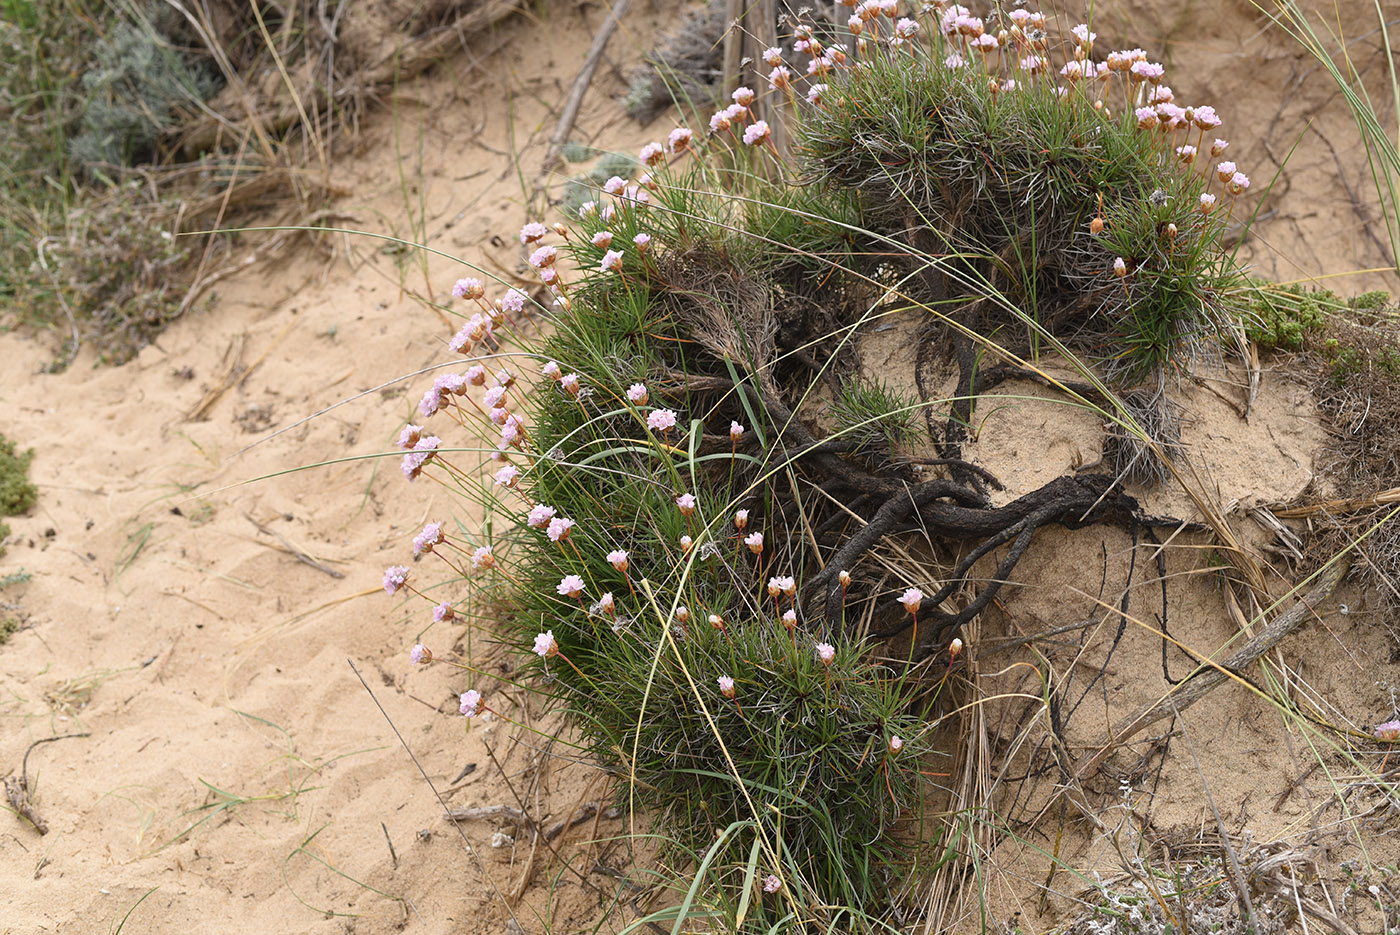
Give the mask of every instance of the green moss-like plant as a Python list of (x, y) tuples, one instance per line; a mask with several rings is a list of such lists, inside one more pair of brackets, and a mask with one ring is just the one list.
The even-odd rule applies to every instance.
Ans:
[(1255, 281), (1248, 310), (1244, 317), (1245, 335), (1263, 350), (1299, 350), (1307, 336), (1323, 329), (1328, 312), (1346, 307), (1337, 295), (1329, 290), (1310, 290), (1296, 284), (1277, 286)]
[(0, 515), (16, 515), (27, 512), (37, 501), (38, 489), (28, 478), (28, 470), (35, 453), (33, 449), (18, 453), (15, 443), (0, 435)]

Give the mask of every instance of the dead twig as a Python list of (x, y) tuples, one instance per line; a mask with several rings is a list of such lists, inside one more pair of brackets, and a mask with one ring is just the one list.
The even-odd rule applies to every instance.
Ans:
[(21, 817), (30, 823), (41, 836), (47, 834), (49, 829), (47, 823), (37, 812), (29, 799), (30, 790), (27, 773), (28, 757), (35, 747), (45, 743), (71, 738), (88, 737), (88, 732), (58, 735), (37, 740), (30, 744), (22, 759), (21, 773), (19, 777), (7, 776), (5, 780), (6, 796), (11, 808)]
[(273, 537), (281, 543), (285, 551), (301, 562), (336, 579), (342, 579), (346, 576), (341, 572), (324, 565), (312, 558), (305, 552), (295, 547), (282, 536), (274, 530), (257, 521), (251, 514), (244, 512), (245, 517), (261, 532)]
[(581, 104), (608, 43), (630, 5), (631, 0), (616, 0), (608, 16), (595, 35), (587, 56), (576, 77), (558, 121), (535, 183), (536, 193), (542, 188), (545, 178), (556, 169), (562, 160), (562, 150), (575, 124)]
[(525, 825), (533, 827), (533, 823), (521, 809), (503, 804), (466, 808), (450, 809), (446, 811), (445, 816), (448, 820), (456, 822), (483, 820), (504, 820), (517, 825)]

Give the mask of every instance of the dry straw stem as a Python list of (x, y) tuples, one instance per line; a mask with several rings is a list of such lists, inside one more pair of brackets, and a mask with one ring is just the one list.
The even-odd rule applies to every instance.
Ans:
[(1368, 497), (1329, 500), (1304, 506), (1272, 511), (1274, 516), (1280, 518), (1302, 518), (1316, 515), (1320, 513), (1350, 513), (1362, 511), (1389, 504), (1400, 503), (1400, 487), (1395, 487)]
[[(486, 0), (482, 4), (466, 9), (450, 23), (420, 36), (407, 38), (360, 72), (353, 84), (342, 84), (329, 90), (318, 82), (295, 83), (289, 77), (284, 80), (292, 98), (265, 104), (257, 103), (247, 88), (239, 83), (248, 119), (271, 134), (278, 134), (313, 115), (324, 115), (336, 108), (388, 93), (397, 85), (422, 73), (438, 64), (455, 48), (520, 10), (519, 0)], [(200, 152), (216, 147), (230, 123), (222, 116), (206, 114), (203, 118), (182, 129), (178, 139), (185, 152)], [(176, 0), (165, 0), (193, 21), (192, 15)]]
[[(1071, 791), (1078, 783), (1098, 770), (1112, 752), (1153, 723), (1178, 715), (1228, 679), (1242, 681), (1239, 672), (1255, 662), (1306, 621), (1316, 618), (1322, 604), (1332, 593), (1350, 566), (1350, 557), (1340, 555), (1319, 573), (1311, 590), (1291, 608), (1273, 619), (1239, 649), (1220, 663), (1201, 656), (1196, 673), (1138, 712), (1121, 720), (1111, 730), (1098, 749), (1072, 771), (1070, 782), (1063, 784), (1042, 809), (1034, 824), (1044, 817), (1063, 794), (1085, 816), (1097, 821), (1090, 806)], [(1171, 639), (1168, 635), (1144, 622), (1128, 618), (1138, 626), (1165, 639)], [(1200, 656), (1190, 648), (1171, 640), (1182, 650)], [(1114, 607), (1098, 602), (1107, 609), (1117, 612)]]

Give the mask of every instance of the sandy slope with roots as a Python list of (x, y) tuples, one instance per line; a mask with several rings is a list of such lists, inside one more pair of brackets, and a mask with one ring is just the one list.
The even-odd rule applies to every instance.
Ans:
[[(223, 282), (212, 310), (185, 318), (122, 369), (91, 369), (92, 347), (65, 374), (36, 375), (52, 348), (19, 334), (0, 334), (0, 431), (37, 451), (38, 508), (17, 520), (2, 571), (26, 568), (33, 580), (0, 593), (26, 623), (0, 650), (0, 773), (25, 774), (46, 836), (8, 813), (0, 830), (0, 932), (107, 931), (133, 907), (128, 932), (507, 932), (578, 931), (633, 915), (627, 848), (610, 840), (626, 823), (588, 809), (610, 795), (601, 773), (572, 759), (563, 725), (536, 710), (486, 628), (436, 627), (425, 641), (469, 653), (478, 672), (410, 668), (405, 650), (430, 621), (425, 606), (384, 596), (379, 573), (410, 554), (410, 537), (430, 517), (475, 522), (443, 487), (405, 483), (387, 452), (426, 380), (404, 377), (444, 359), (450, 326), (419, 297), (441, 298), (461, 266), (360, 237), (302, 238), (278, 260)], [(1219, 858), (1221, 830), (1259, 846), (1298, 848), (1330, 880), (1361, 838), (1386, 861), (1394, 807), (1360, 789), (1336, 807), (1337, 777), (1313, 770), (1298, 737), (1243, 687), (1227, 684), (1193, 710), (1170, 739), (1152, 729), (1087, 785), (1095, 821), (1055, 808), (1032, 823), (1056, 784), (1047, 766), (1095, 747), (1110, 724), (1184, 673), (1185, 655), (1145, 628), (1101, 612), (1127, 585), (1125, 532), (1045, 530), (969, 643), (986, 695), (1005, 694), (976, 729), (990, 770), (1011, 776), (996, 801), (1019, 836), (990, 848), (998, 869), (984, 878), (996, 923), (1039, 932), (1075, 917), (1087, 880), (1165, 850), (1169, 862)], [(605, 9), (555, 4), (500, 26), (367, 118), (356, 148), (332, 169), (344, 225), (420, 240), (509, 280), (522, 275), (514, 232), (525, 218), (517, 171), (532, 180), (564, 94)], [(1368, 210), (1364, 167), (1336, 95), (1304, 55), (1262, 28), (1250, 4), (1153, 3), (1101, 5), (1099, 35), (1167, 49), (1180, 96), (1211, 99), (1227, 118), (1237, 160), (1262, 182), (1308, 120), (1323, 132), (1305, 138), (1247, 252), (1262, 274), (1282, 279), (1380, 266), (1376, 244), (1355, 216)], [(1203, 471), (1230, 505), (1252, 506), (1296, 496), (1308, 482), (1320, 434), (1304, 393), (1270, 374), (1250, 423), (1217, 397), (1238, 397), (1238, 386), (1213, 374), (1214, 388), (1192, 388), (1189, 427)], [(1331, 608), (1277, 653), (1298, 691), (1358, 725), (1390, 717), (1399, 670), (1361, 595), (1342, 594), (1350, 613)], [(1030, 388), (1009, 386), (968, 454), (1027, 490), (1097, 454), (1097, 428)], [(625, 121), (616, 102), (647, 38), (675, 9), (635, 5), (593, 85), (575, 136), (628, 152), (669, 129), (667, 117), (645, 130)], [(1165, 547), (1167, 628), (1184, 645), (1209, 654), (1236, 632), (1211, 575), (1199, 573), (1201, 540), (1183, 533)], [(1076, 706), (1059, 740), (1042, 730), (1012, 749), (998, 745), (1024, 727), (1046, 678)], [(553, 838), (500, 818), (451, 824), (389, 724), (391, 720), (449, 806), (523, 808)], [(469, 686), (489, 689), (495, 707), (524, 724), (463, 723), (454, 696)], [(1162, 626), (1159, 572), (1140, 556), (1130, 612)], [(1087, 619), (1040, 659), (1006, 638)], [(490, 617), (463, 581), (434, 590)], [(1085, 877), (1060, 871), (1040, 906), (1051, 851)], [(1234, 524), (1256, 549), (1268, 540), (1237, 512)], [(977, 916), (964, 904), (951, 931), (975, 931)], [(1183, 515), (1181, 500), (1164, 497), (1160, 512)], [(1357, 23), (1369, 5), (1353, 2), (1343, 12)]]

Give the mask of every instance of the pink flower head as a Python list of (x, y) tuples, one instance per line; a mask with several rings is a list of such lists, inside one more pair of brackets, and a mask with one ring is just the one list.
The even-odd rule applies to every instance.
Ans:
[(652, 166), (663, 159), (665, 154), (665, 148), (660, 142), (649, 142), (639, 151), (639, 159), (641, 163), (648, 166)]
[(677, 416), (674, 411), (665, 409), (657, 409), (648, 414), (647, 423), (649, 430), (667, 433), (676, 426)]
[(506, 293), (501, 300), (500, 306), (503, 311), (510, 313), (519, 313), (523, 311), (527, 297), (524, 293), (517, 289), (512, 289)]
[(569, 373), (560, 378), (559, 384), (563, 391), (572, 397), (577, 397), (579, 390), (580, 376), (576, 373)]
[(513, 415), (508, 415), (501, 426), (500, 435), (500, 444), (502, 448), (517, 447), (521, 446), (520, 423)]
[(455, 353), (468, 354), (473, 348), (473, 342), (472, 333), (474, 329), (470, 321), (463, 325), (450, 341), (448, 345), (449, 349)]
[(558, 645), (551, 630), (537, 634), (534, 640), (533, 651), (542, 658), (547, 658), (558, 653)]
[(776, 46), (765, 49), (761, 56), (764, 63), (770, 67), (776, 67), (782, 64), (782, 52), (781, 48)]
[(817, 643), (815, 649), (815, 654), (817, 659), (825, 666), (830, 666), (835, 658), (835, 648), (831, 644), (825, 643)]
[(543, 270), (544, 268), (553, 266), (557, 259), (557, 251), (553, 246), (545, 245), (540, 247), (532, 253), (528, 261), (531, 266)]
[(584, 583), (582, 578), (574, 573), (563, 577), (558, 585), (556, 590), (559, 595), (573, 599), (579, 598), (584, 589)]
[(848, 570), (842, 569), (838, 574), (838, 581), (843, 589), (849, 588), (852, 582), (852, 578)]
[(669, 133), (667, 146), (671, 153), (679, 153), (688, 148), (694, 135), (690, 129), (683, 127), (677, 127)]
[(1247, 175), (1241, 172), (1235, 172), (1228, 184), (1229, 190), (1232, 195), (1238, 195), (1249, 188), (1250, 184), (1250, 180)]
[(730, 128), (731, 122), (727, 115), (724, 111), (718, 111), (710, 117), (709, 123), (712, 133), (720, 133)]
[(1176, 152), (1182, 162), (1189, 165), (1194, 161), (1197, 155), (1197, 147), (1187, 144), (1176, 148)]
[(771, 132), (769, 126), (765, 120), (758, 120), (753, 124), (746, 128), (743, 137), (743, 142), (747, 145), (758, 145), (765, 141), (769, 138)]
[(795, 628), (797, 624), (797, 615), (795, 609), (790, 608), (781, 615), (781, 621), (785, 627), (791, 630)]
[(781, 888), (781, 881), (777, 875), (770, 874), (765, 877), (762, 886), (764, 893), (771, 894), (778, 892)]
[(734, 517), (734, 524), (737, 530), (741, 531), (745, 529), (747, 525), (749, 517), (749, 511), (746, 509), (736, 510)]
[(612, 592), (605, 592), (600, 597), (596, 606), (596, 611), (610, 615), (615, 614), (615, 601)]
[(1204, 130), (1213, 129), (1221, 125), (1222, 121), (1212, 106), (1204, 105), (1194, 109), (1193, 122), (1199, 129)]
[(485, 291), (482, 283), (479, 279), (468, 277), (456, 281), (452, 289), (453, 297), (469, 299), (478, 299), (482, 297)]
[(924, 596), (921, 590), (914, 588), (908, 588), (901, 596), (899, 600), (909, 614), (917, 614), (920, 608), (922, 600)]
[(722, 696), (728, 699), (734, 699), (736, 695), (735, 683), (732, 677), (721, 675), (716, 680)]
[(783, 89), (791, 86), (791, 71), (786, 67), (781, 65), (772, 69), (768, 77), (770, 88), (775, 89)]
[(474, 717), (478, 715), (481, 703), (481, 695), (477, 690), (473, 689), (461, 694), (459, 708), (460, 713), (469, 718)]
[(547, 235), (548, 229), (545, 225), (539, 222), (529, 222), (523, 226), (520, 232), (520, 241), (522, 245), (527, 245), (538, 241)]
[(508, 410), (503, 407), (494, 407), (489, 409), (488, 414), (488, 420), (495, 425), (503, 427), (510, 418), (510, 414)]
[(615, 237), (610, 231), (602, 230), (595, 233), (591, 239), (592, 244), (600, 249), (607, 250), (611, 245)]
[(556, 516), (557, 510), (551, 506), (542, 503), (534, 506), (527, 515), (527, 524), (533, 528), (543, 529), (547, 527), (550, 521)]
[(1202, 193), (1199, 199), (1199, 210), (1204, 215), (1209, 215), (1214, 209), (1217, 199), (1214, 194)]
[(448, 373), (438, 375), (434, 381), (434, 387), (443, 393), (459, 395), (466, 392), (467, 381), (463, 374)]
[(689, 554), (693, 546), (693, 538), (689, 535), (682, 535), (680, 542), (681, 549), (683, 554)]
[(612, 176), (603, 184), (603, 191), (610, 195), (616, 195), (622, 191), (626, 186), (626, 182), (621, 178), (617, 176)]
[(736, 444), (741, 441), (745, 433), (745, 427), (736, 421), (732, 420), (729, 429), (729, 435), (732, 443)]
[(642, 231), (634, 236), (633, 241), (640, 253), (645, 253), (649, 247), (652, 239), (650, 235)]
[(393, 595), (399, 590), (405, 586), (409, 571), (405, 565), (389, 566), (385, 571), (383, 577), (383, 588), (389, 595)]
[(433, 416), (440, 408), (443, 402), (441, 388), (435, 386), (425, 392), (419, 403), (418, 408), (421, 415), (426, 418)]
[(497, 471), (494, 478), (496, 484), (506, 488), (513, 488), (517, 484), (520, 472), (518, 468), (512, 464), (507, 464)]
[(810, 104), (819, 105), (822, 103), (822, 96), (828, 90), (828, 86), (823, 83), (815, 83), (808, 90), (807, 99)]
[(483, 404), (488, 408), (496, 408), (502, 405), (506, 392), (506, 388), (501, 386), (496, 386), (487, 390), (483, 397)]
[(549, 522), (547, 529), (547, 534), (550, 540), (556, 542), (566, 540), (570, 534), (572, 528), (575, 524), (573, 520), (565, 518), (560, 518), (556, 517)]
[(444, 601), (435, 606), (433, 610), (433, 618), (435, 622), (441, 623), (451, 621), (456, 615), (450, 603)]
[(753, 103), (755, 96), (755, 92), (751, 89), (745, 86), (740, 86), (733, 91), (731, 95), (733, 102), (745, 108), (749, 107)]
[(1217, 166), (1217, 175), (1221, 182), (1228, 183), (1233, 175), (1238, 171), (1236, 164), (1232, 161), (1222, 161)]
[(902, 748), (905, 742), (897, 735), (892, 735), (889, 741), (889, 750), (891, 754), (897, 754)]
[(754, 555), (758, 555), (762, 553), (764, 545), (762, 532), (755, 532), (743, 538), (744, 543)]
[(895, 31), (898, 36), (905, 39), (909, 39), (913, 38), (920, 28), (917, 22), (908, 18), (902, 18), (897, 21)]
[(1160, 82), (1166, 71), (1161, 64), (1142, 61), (1134, 61), (1129, 70), (1135, 81), (1148, 80), (1155, 84)]
[(607, 559), (612, 566), (618, 571), (625, 574), (628, 570), (629, 564), (629, 553), (624, 550), (615, 550), (608, 553)]
[(491, 546), (482, 546), (475, 549), (472, 554), (471, 563), (474, 570), (480, 570), (489, 569), (495, 567), (496, 561)]
[(1146, 106), (1137, 108), (1134, 112), (1139, 128), (1144, 130), (1151, 129), (1157, 125), (1158, 121), (1158, 115), (1156, 107)]
[(727, 118), (732, 121), (742, 121), (745, 117), (747, 113), (746, 109), (741, 105), (735, 103), (730, 105), (725, 109), (724, 113)]
[(550, 360), (541, 369), (541, 374), (547, 378), (557, 382), (561, 377), (561, 369), (559, 365), (556, 361)]
[(784, 576), (770, 578), (767, 584), (767, 590), (769, 595), (776, 598), (778, 595), (783, 594), (790, 596), (795, 593), (795, 582), (792, 577)]
[(1071, 28), (1071, 33), (1074, 37), (1077, 43), (1082, 46), (1089, 46), (1096, 38), (1098, 34), (1090, 32), (1087, 24), (1079, 24)]
[(674, 618), (683, 625), (689, 621), (690, 617), (690, 613), (685, 605), (678, 605), (674, 613)]
[(401, 464), (401, 470), (409, 481), (415, 480), (436, 451), (441, 442), (440, 438), (433, 436), (426, 436), (420, 438), (414, 445), (412, 450), (405, 454)]
[(410, 663), (414, 666), (426, 664), (432, 661), (433, 657), (431, 650), (421, 643), (416, 643), (411, 647), (409, 655)]
[(421, 437), (422, 427), (417, 425), (408, 424), (401, 430), (397, 443), (399, 450), (407, 450), (412, 448)]
[(683, 516), (689, 516), (693, 514), (696, 506), (696, 500), (693, 494), (685, 493), (675, 498), (675, 504)]
[(1124, 278), (1127, 273), (1127, 268), (1126, 263), (1123, 257), (1118, 257), (1114, 260), (1112, 268), (1115, 275), (1120, 278)]
[(464, 372), (464, 377), (469, 384), (476, 386), (482, 386), (485, 384), (486, 374), (485, 369), (482, 365), (478, 364), (470, 367)]
[(413, 540), (414, 555), (418, 556), (426, 552), (432, 552), (434, 546), (443, 542), (442, 526), (441, 522), (428, 522)]
[(626, 396), (629, 401), (638, 406), (645, 406), (649, 400), (649, 394), (646, 386), (641, 383), (634, 383), (626, 390)]
[(605, 273), (621, 271), (623, 266), (623, 255), (620, 251), (610, 250), (606, 250), (599, 267), (600, 271)]
[(1213, 142), (1210, 152), (1212, 157), (1219, 157), (1226, 149), (1229, 145), (1228, 141), (1216, 138)]
[(1400, 720), (1391, 720), (1376, 726), (1373, 731), (1374, 736), (1379, 740), (1391, 741), (1400, 740)]
[[(847, 25), (849, 30), (854, 36), (859, 37), (864, 29), (864, 19), (861, 15), (857, 14), (849, 17)], [(862, 39), (856, 45), (863, 47), (864, 40)]]
[(578, 217), (583, 220), (598, 213), (598, 206), (596, 201), (586, 201), (578, 208)]

